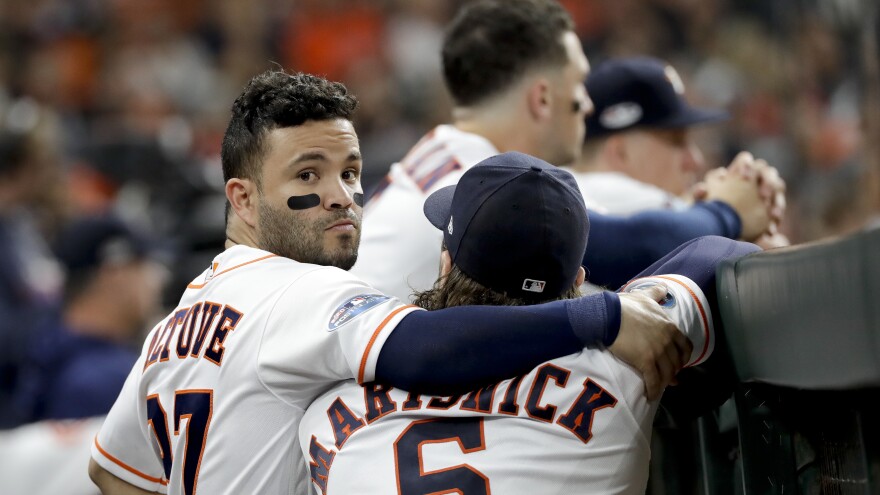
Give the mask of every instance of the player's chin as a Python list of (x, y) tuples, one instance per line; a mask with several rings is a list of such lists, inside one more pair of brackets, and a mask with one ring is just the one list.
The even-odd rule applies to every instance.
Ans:
[(357, 251), (356, 250), (352, 251), (336, 252), (330, 263), (333, 266), (345, 270), (349, 270), (353, 267), (357, 260)]
[(354, 266), (358, 256), (359, 236), (351, 236), (344, 239), (339, 239), (327, 252), (332, 253), (331, 259), (331, 264), (336, 267), (347, 270)]

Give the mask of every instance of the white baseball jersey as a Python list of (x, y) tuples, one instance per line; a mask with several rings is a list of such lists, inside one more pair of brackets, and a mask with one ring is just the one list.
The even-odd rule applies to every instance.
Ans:
[(301, 415), (312, 400), (341, 380), (354, 379), (363, 382), (373, 380), (379, 350), (390, 332), (404, 316), (417, 309), (383, 295), (342, 269), (298, 262), (245, 246), (234, 246), (217, 256), (209, 269), (187, 287), (176, 309), (149, 333), (140, 356), (92, 446), (92, 457), (105, 469), (121, 479), (146, 490), (175, 494), (267, 494), (306, 493), (307, 483), (300, 450), (294, 440)]
[[(658, 402), (647, 402), (640, 374), (605, 350), (588, 348), (577, 354), (548, 361), (527, 374), (459, 397), (422, 396), (375, 384), (361, 386), (352, 381), (336, 386), (312, 403), (302, 420), (298, 434), (315, 494), (328, 495), (358, 494), (405, 495), (443, 493), (510, 495), (515, 494), (644, 494), (647, 481), (652, 421)], [(670, 297), (661, 304), (695, 346), (688, 365), (702, 363), (714, 349), (714, 332), (708, 304), (700, 288), (684, 276), (666, 275), (634, 280), (624, 290), (661, 283), (669, 287)]]
[[(423, 213), (424, 202), (431, 193), (443, 187), (456, 184), (465, 171), (485, 159), (498, 154), (498, 150), (486, 139), (479, 135), (462, 131), (451, 125), (440, 125), (425, 135), (400, 162), (393, 165), (383, 182), (365, 205), (358, 261), (350, 271), (384, 293), (409, 302), (413, 292), (431, 288), (438, 274), (442, 233), (428, 222)], [(584, 197), (588, 209), (597, 209), (598, 205)]]
[(498, 150), (486, 139), (475, 134), (463, 132), (450, 125), (440, 125), (425, 135), (400, 162), (393, 165), (379, 188), (367, 202), (364, 209), (361, 240), (357, 262), (351, 271), (384, 293), (408, 302), (414, 289), (421, 291), (430, 288), (437, 279), (442, 233), (425, 218), (423, 211), (424, 200), (436, 190), (456, 183), (466, 170), (486, 158), (498, 154)]
[(574, 176), (583, 195), (588, 196), (603, 209), (605, 213), (616, 215), (630, 215), (641, 211), (653, 209), (683, 209), (688, 206), (686, 202), (662, 189), (650, 184), (639, 181), (619, 172), (579, 172), (563, 167)]

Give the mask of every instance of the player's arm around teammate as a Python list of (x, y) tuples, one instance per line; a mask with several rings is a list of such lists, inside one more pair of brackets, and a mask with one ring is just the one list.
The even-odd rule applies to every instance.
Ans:
[[(333, 388), (310, 405), (299, 430), (300, 443), (316, 493), (571, 493), (644, 493), (649, 455), (648, 427), (657, 405), (644, 398), (645, 383), (633, 369), (599, 349), (584, 349), (569, 356), (546, 362), (523, 375), (452, 397), (427, 397), (375, 383), (359, 386), (351, 381)], [(585, 274), (579, 258), (585, 247), (585, 236), (577, 235), (588, 220), (584, 202), (570, 174), (539, 160), (519, 153), (508, 153), (487, 159), (466, 172), (456, 186), (441, 189), (428, 198), (424, 209), (427, 220), (444, 235), (439, 277), (431, 289), (417, 295), (417, 305), (433, 311), (473, 304), (510, 304), (526, 314), (534, 303), (576, 297)], [(641, 319), (646, 332), (655, 324), (654, 312), (664, 312), (693, 345), (686, 365), (699, 364), (711, 355), (714, 343), (712, 319), (703, 292), (710, 285), (719, 256), (735, 256), (743, 252), (736, 242), (724, 239), (681, 248), (673, 259), (664, 261), (656, 275), (634, 280), (619, 297), (624, 307), (630, 294), (649, 304), (635, 314), (623, 314), (624, 327)], [(675, 268), (687, 270), (697, 280), (664, 273)], [(713, 254), (709, 258), (698, 257), (700, 248)], [(627, 341), (621, 334), (611, 348)]]

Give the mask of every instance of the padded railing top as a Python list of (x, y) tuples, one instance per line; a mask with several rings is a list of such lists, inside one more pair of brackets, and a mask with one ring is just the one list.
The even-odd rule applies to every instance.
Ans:
[(738, 260), (726, 262), (718, 268), (718, 296), (723, 325), (739, 377), (743, 381), (758, 381), (805, 389), (848, 389), (880, 386), (880, 227), (838, 238), (752, 254)]

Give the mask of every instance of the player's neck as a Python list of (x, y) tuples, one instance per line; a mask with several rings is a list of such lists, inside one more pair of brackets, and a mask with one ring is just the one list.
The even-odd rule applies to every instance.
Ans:
[(514, 112), (493, 110), (485, 111), (479, 111), (482, 109), (456, 109), (454, 126), (462, 131), (476, 134), (486, 139), (501, 153), (516, 151), (536, 156), (539, 152), (533, 141), (534, 133), (530, 132), (527, 120)]
[(243, 245), (256, 248), (260, 248), (256, 238), (256, 233), (255, 229), (244, 223), (240, 218), (233, 216), (228, 222), (226, 230), (226, 238), (224, 247), (227, 249), (237, 245)]

